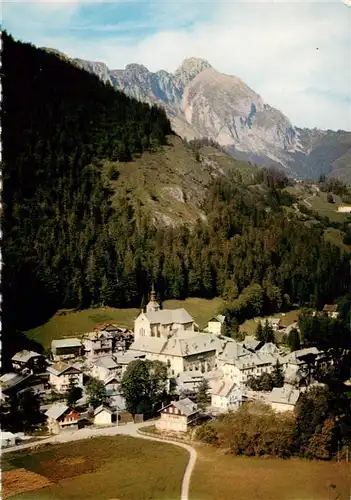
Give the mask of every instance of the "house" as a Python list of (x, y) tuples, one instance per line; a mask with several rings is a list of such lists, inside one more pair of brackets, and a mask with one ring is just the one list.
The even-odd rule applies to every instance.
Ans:
[(242, 391), (238, 388), (234, 382), (230, 381), (221, 380), (217, 380), (212, 388), (211, 399), (211, 406), (214, 411), (224, 412), (237, 409), (241, 406), (242, 402)]
[(218, 366), (221, 370), (225, 379), (233, 382), (239, 387), (243, 387), (251, 376), (259, 376), (263, 373), (271, 373), (273, 370), (277, 360), (278, 356), (269, 352), (252, 352), (243, 346), (244, 343), (232, 342), (228, 342), (222, 353), (219, 354), (218, 359)]
[(83, 388), (83, 374), (80, 368), (62, 361), (53, 364), (47, 368), (49, 375), (49, 383), (56, 391), (61, 392), (65, 392), (69, 387), (72, 383), (78, 387)]
[(178, 401), (174, 401), (160, 410), (160, 418), (156, 423), (156, 428), (161, 431), (176, 432), (187, 432), (188, 428), (197, 421), (200, 415), (200, 412), (196, 404), (187, 398), (185, 398)]
[(260, 319), (261, 325), (264, 327), (266, 323), (267, 322), (269, 326), (274, 330), (272, 331), (277, 331), (282, 326), (281, 323), (281, 319), (279, 318), (270, 317), (266, 318)]
[(11, 372), (4, 374), (0, 377), (0, 383), (1, 391), (5, 396), (9, 396), (15, 393), (17, 394), (27, 389), (31, 389), (36, 394), (40, 394), (44, 392), (46, 384), (44, 380), (37, 376), (30, 374), (25, 375)]
[(111, 396), (117, 394), (120, 388), (120, 379), (114, 375), (110, 375), (107, 379), (103, 380), (106, 391), (107, 396)]
[(111, 356), (104, 356), (93, 361), (90, 373), (91, 373), (92, 377), (96, 378), (100, 380), (104, 380), (112, 376), (116, 376), (119, 371), (119, 367), (115, 359)]
[(338, 212), (345, 213), (351, 213), (351, 205), (342, 205), (338, 206)]
[(300, 391), (294, 388), (289, 385), (285, 385), (280, 388), (275, 387), (267, 397), (266, 401), (272, 408), (278, 412), (293, 411), (300, 396)]
[(337, 304), (325, 304), (323, 308), (323, 312), (327, 314), (328, 316), (329, 317), (334, 319), (338, 317), (339, 315), (338, 308)]
[(12, 358), (12, 365), (14, 370), (18, 370), (20, 371), (26, 369), (31, 373), (38, 372), (45, 370), (46, 366), (45, 358), (43, 355), (33, 351), (23, 350), (16, 353)]
[(101, 332), (108, 335), (112, 338), (112, 342), (113, 352), (117, 351), (124, 352), (127, 350), (134, 339), (134, 333), (130, 329), (123, 327), (118, 326), (117, 324), (111, 323), (104, 323), (94, 328), (94, 332)]
[(53, 340), (51, 344), (51, 350), (54, 361), (73, 359), (82, 355), (82, 345), (81, 341), (77, 338), (69, 338), (65, 339)]
[(5, 431), (1, 431), (0, 433), (1, 439), (1, 449), (4, 448), (17, 445), (16, 444), (16, 437), (13, 433)]
[(55, 403), (47, 410), (45, 414), (47, 418), (47, 423), (49, 432), (57, 435), (60, 431), (67, 430), (78, 430), (78, 424), (80, 417), (80, 413), (65, 404), (61, 403)]
[(199, 387), (201, 383), (205, 380), (204, 375), (196, 371), (197, 372), (191, 371), (186, 372), (182, 372), (174, 379), (176, 383), (176, 389), (178, 394), (191, 399), (195, 398)]
[(95, 409), (94, 414), (94, 424), (97, 425), (109, 425), (113, 423), (116, 423), (116, 412), (108, 406), (106, 405), (102, 405)]
[(224, 334), (225, 328), (225, 316), (223, 315), (217, 315), (215, 316), (209, 320), (206, 330), (207, 332), (212, 333), (216, 335), (220, 335)]
[(195, 331), (195, 323), (193, 318), (185, 309), (181, 308), (172, 310), (162, 309), (162, 311), (156, 299), (154, 288), (151, 293), (150, 300), (146, 307), (146, 312), (142, 311), (134, 322), (134, 329), (135, 341), (143, 337), (166, 338), (168, 337), (172, 330), (181, 329), (186, 330)]
[(119, 374), (120, 378), (122, 378), (128, 366), (131, 362), (136, 360), (139, 359), (145, 359), (146, 355), (145, 353), (139, 353), (135, 351), (133, 351), (127, 350), (129, 351), (118, 353), (117, 352), (115, 356), (114, 357), (118, 367), (118, 369), (117, 373)]
[(113, 352), (113, 336), (110, 332), (104, 331), (96, 331), (88, 333), (84, 336), (82, 341), (83, 349), (84, 356), (91, 360), (95, 359), (98, 357), (111, 356)]

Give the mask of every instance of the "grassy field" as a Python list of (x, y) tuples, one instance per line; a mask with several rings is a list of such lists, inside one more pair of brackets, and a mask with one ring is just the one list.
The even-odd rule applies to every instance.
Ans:
[[(268, 317), (281, 318), (282, 322), (288, 325), (296, 321), (297, 321), (299, 315), (302, 309), (296, 309), (283, 313), (277, 313)], [(254, 335), (258, 324), (257, 320), (258, 318), (247, 320), (240, 326), (240, 330), (244, 332), (248, 335)], [(263, 317), (258, 319), (264, 319)]]
[[(4, 456), (2, 461), (3, 499), (26, 500), (179, 500), (181, 483), (189, 455), (185, 450), (162, 443), (150, 442), (124, 436), (111, 437), (103, 437), (47, 447), (30, 453), (21, 452)], [(290, 460), (238, 457), (227, 455), (221, 450), (203, 445), (196, 445), (198, 457), (190, 484), (190, 500), (325, 500), (349, 500), (351, 465), (343, 463), (310, 461), (294, 459)]]
[(327, 228), (324, 232), (324, 236), (325, 240), (337, 246), (346, 252), (351, 252), (351, 245), (346, 245), (343, 243), (343, 239), (344, 233), (343, 234), (340, 230), (333, 228)]
[[(140, 156), (136, 155), (132, 162), (105, 162), (103, 169), (103, 174), (109, 180), (112, 191), (112, 204), (119, 204), (121, 197), (126, 196), (134, 206), (153, 218), (166, 220), (176, 225), (183, 222), (195, 223), (199, 216), (203, 215), (199, 205), (203, 199), (207, 189), (212, 181), (212, 171), (219, 170), (226, 174), (230, 171), (239, 171), (244, 179), (251, 178), (251, 172), (255, 172), (255, 168), (244, 162), (239, 161), (211, 147), (205, 147), (201, 149), (201, 155), (207, 159), (207, 166), (196, 160), (194, 153), (186, 147), (180, 138), (175, 136), (168, 136), (168, 145), (164, 146), (153, 152), (145, 152)], [(118, 179), (112, 180), (109, 174), (112, 168), (118, 170)]]
[[(191, 480), (190, 491), (190, 500), (331, 500), (350, 500), (350, 486), (351, 468), (350, 464), (299, 460), (295, 459), (290, 460), (238, 457), (226, 455), (222, 451), (209, 447), (198, 447), (198, 461)], [(331, 484), (336, 485), (335, 489), (328, 488)]]
[[(183, 476), (188, 460), (188, 451), (170, 445), (122, 436), (116, 437), (102, 437), (54, 446), (27, 454), (21, 453), (6, 455), (2, 461), (3, 499), (10, 497), (15, 500), (144, 500), (148, 499), (159, 500), (178, 500)], [(42, 488), (32, 491), (24, 490), (31, 487), (33, 480)]]
[[(344, 222), (347, 218), (347, 214), (337, 212), (338, 206), (342, 204), (342, 201), (340, 197), (336, 195), (333, 195), (334, 203), (329, 203), (327, 200), (327, 193), (319, 191), (316, 195), (312, 197), (313, 191), (306, 188), (307, 187), (297, 185), (293, 187), (290, 186), (286, 188), (287, 192), (298, 197), (300, 203), (303, 203), (307, 208), (316, 212), (321, 216), (328, 217), (331, 221), (338, 222)], [(307, 203), (303, 201), (307, 199)]]
[[(114, 322), (122, 326), (132, 328), (134, 323), (134, 319), (140, 313), (139, 309), (118, 309), (106, 307), (107, 308), (100, 308), (88, 309), (80, 311), (66, 311), (65, 316), (60, 312), (54, 316), (46, 323), (38, 327), (27, 332), (28, 337), (41, 343), (46, 348), (50, 347), (51, 341), (58, 338), (73, 336), (79, 336), (86, 332), (90, 331), (99, 324), (106, 322)], [(223, 299), (217, 298), (210, 300), (195, 298), (190, 298), (183, 301), (177, 300), (171, 300), (163, 302), (163, 308), (173, 309), (183, 307), (192, 315), (201, 328), (205, 326), (210, 318), (215, 314), (219, 312), (224, 305)]]

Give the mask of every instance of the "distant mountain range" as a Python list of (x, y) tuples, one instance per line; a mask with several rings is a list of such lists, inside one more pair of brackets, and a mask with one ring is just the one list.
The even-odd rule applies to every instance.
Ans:
[(217, 71), (205, 60), (197, 58), (188, 58), (173, 74), (162, 70), (155, 73), (149, 71), (145, 66), (137, 64), (128, 64), (124, 70), (111, 70), (103, 63), (76, 59), (72, 60), (86, 70), (97, 75), (100, 79), (131, 96), (148, 103), (164, 106), (175, 132), (185, 139), (207, 137), (213, 139), (226, 148), (234, 157), (263, 166), (274, 165), (283, 168), (296, 177), (317, 179), (321, 174), (334, 175), (347, 182), (351, 182), (351, 132), (299, 128), (294, 126), (283, 113), (267, 104), (258, 94), (237, 77), (223, 74)]

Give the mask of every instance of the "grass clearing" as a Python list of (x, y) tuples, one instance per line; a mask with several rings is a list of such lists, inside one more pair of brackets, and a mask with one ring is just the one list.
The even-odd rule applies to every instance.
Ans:
[[(106, 322), (114, 322), (124, 327), (133, 328), (134, 324), (134, 319), (139, 315), (140, 309), (120, 309), (108, 307), (103, 308), (94, 308), (77, 311), (70, 310), (60, 311), (56, 314), (46, 323), (36, 328), (26, 332), (28, 337), (42, 344), (44, 348), (49, 348), (53, 339), (57, 339), (65, 337), (80, 337), (82, 334), (90, 331), (99, 324)], [(185, 300), (168, 300), (163, 303), (163, 308), (173, 309), (183, 307), (194, 317), (195, 322), (199, 324), (200, 328), (203, 328), (211, 317), (219, 312), (224, 306), (224, 301), (218, 297), (211, 300), (196, 298), (189, 298)]]
[[(14, 453), (3, 457), (3, 466), (13, 474), (20, 469), (38, 474), (51, 484), (36, 490), (19, 494), (4, 476), (3, 491), (6, 496), (18, 500), (137, 500), (179, 500), (182, 479), (188, 460), (188, 451), (171, 445), (123, 436), (103, 437), (57, 445), (29, 453)], [(31, 487), (29, 481), (27, 490)]]
[[(191, 480), (190, 491), (190, 500), (249, 500), (324, 500), (328, 499), (349, 500), (350, 496), (350, 489), (351, 465), (344, 463), (311, 461), (296, 459), (287, 460), (267, 458), (259, 458), (237, 457), (223, 454), (223, 450), (205, 446), (198, 446), (198, 460)], [(331, 484), (336, 485), (335, 489), (329, 488)]]
[(279, 313), (273, 314), (269, 316), (250, 319), (245, 321), (240, 327), (241, 332), (242, 330), (247, 335), (254, 335), (258, 324), (258, 319), (263, 319), (270, 317), (276, 318), (280, 318), (283, 324), (287, 326), (294, 322), (298, 320), (298, 317), (301, 312), (301, 309), (294, 309), (285, 313)]
[(324, 237), (326, 241), (328, 241), (341, 249), (346, 252), (351, 252), (351, 246), (349, 245), (345, 245), (343, 242), (344, 233), (341, 231), (337, 229), (333, 228), (327, 228), (324, 232)]

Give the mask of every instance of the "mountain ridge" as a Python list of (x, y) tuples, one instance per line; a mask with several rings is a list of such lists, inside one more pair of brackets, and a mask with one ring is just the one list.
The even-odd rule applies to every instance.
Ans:
[(301, 128), (294, 126), (287, 116), (279, 110), (271, 106), (242, 80), (238, 77), (219, 72), (205, 59), (191, 57), (184, 60), (173, 73), (162, 70), (151, 72), (142, 64), (130, 63), (123, 69), (110, 70), (105, 63), (74, 59), (72, 61), (114, 87), (139, 100), (164, 107), (175, 133), (188, 140), (206, 137), (214, 140), (226, 148), (231, 155), (239, 159), (249, 159), (261, 166), (279, 166), (295, 177), (316, 179), (321, 175), (335, 175), (347, 182), (351, 182), (351, 170), (349, 160), (351, 153), (351, 132)]

